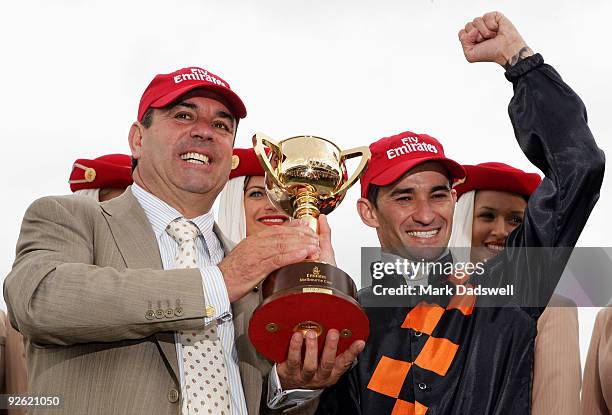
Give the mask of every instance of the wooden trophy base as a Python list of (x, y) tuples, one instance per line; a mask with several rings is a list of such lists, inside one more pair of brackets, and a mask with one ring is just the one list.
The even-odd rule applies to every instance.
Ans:
[(322, 351), (328, 329), (337, 329), (340, 334), (337, 354), (343, 353), (355, 340), (367, 340), (369, 333), (369, 322), (365, 313), (356, 300), (356, 288), (354, 282), (345, 272), (334, 266), (319, 262), (303, 262), (284, 267), (270, 274), (262, 284), (263, 303), (255, 310), (249, 324), (249, 337), (256, 350), (269, 360), (279, 363), (285, 361), (291, 337), (297, 331), (305, 332), (311, 330), (317, 334), (319, 357)]

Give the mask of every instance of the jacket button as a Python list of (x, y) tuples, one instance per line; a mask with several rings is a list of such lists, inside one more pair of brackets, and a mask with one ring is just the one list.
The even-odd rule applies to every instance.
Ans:
[(145, 318), (149, 320), (151, 320), (155, 318), (155, 312), (152, 310), (147, 310), (146, 315), (145, 313)]
[(165, 315), (165, 314), (164, 310), (160, 309), (159, 309), (155, 311), (155, 314), (156, 318), (160, 319), (164, 317)]
[(174, 315), (174, 310), (170, 308), (165, 311), (165, 317), (168, 318), (172, 318)]
[(423, 333), (419, 331), (415, 331), (414, 334), (415, 337), (418, 337), (422, 336)]
[(170, 389), (168, 393), (168, 398), (169, 402), (174, 403), (178, 401), (179, 397), (179, 392), (175, 389)]
[(419, 389), (424, 390), (428, 387), (427, 386), (425, 383), (419, 383), (418, 385)]
[(179, 306), (174, 309), (174, 315), (178, 317), (182, 316), (183, 314), (183, 308)]

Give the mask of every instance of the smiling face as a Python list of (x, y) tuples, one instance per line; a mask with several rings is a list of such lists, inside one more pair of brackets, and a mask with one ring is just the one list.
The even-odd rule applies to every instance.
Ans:
[(480, 262), (495, 256), (504, 249), (507, 237), (513, 230), (523, 223), (524, 213), (527, 203), (523, 197), (519, 194), (500, 191), (481, 190), (476, 192), (474, 200), (474, 212), (472, 230), (471, 262)]
[(245, 183), (244, 201), (244, 205), (246, 224), (246, 236), (255, 234), (267, 228), (267, 226), (282, 225), (288, 221), (289, 217), (275, 208), (269, 200), (266, 194), (263, 176), (250, 176)]
[(395, 183), (380, 189), (375, 207), (369, 200), (361, 198), (358, 203), (358, 210), (363, 221), (369, 226), (376, 228), (381, 247), (385, 249), (405, 257), (418, 260), (422, 259), (431, 260), (438, 258), (447, 246), (452, 228), (452, 220), (456, 196), (456, 192), (450, 188), (448, 172), (439, 164), (432, 161), (418, 166), (411, 170)]
[(231, 168), (232, 149), (236, 124), (235, 119), (219, 97), (212, 93), (198, 90), (184, 96), (169, 107), (154, 110), (151, 125), (147, 128), (140, 123), (134, 123), (130, 132), (130, 143), (133, 157), (139, 161), (135, 173), (135, 180), (139, 185), (184, 213), (191, 216), (204, 213), (210, 209), (215, 198), (226, 182)]

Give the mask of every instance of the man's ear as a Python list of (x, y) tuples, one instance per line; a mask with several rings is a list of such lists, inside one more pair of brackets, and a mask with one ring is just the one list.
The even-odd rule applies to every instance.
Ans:
[(370, 227), (375, 228), (379, 227), (376, 208), (368, 199), (361, 197), (357, 202), (357, 210), (360, 217), (363, 223)]
[(452, 188), (451, 189), (451, 196), (453, 200), (454, 203), (458, 202), (457, 201), (457, 193), (456, 189)]
[(128, 139), (130, 148), (131, 149), (132, 157), (137, 160), (141, 157), (142, 153), (142, 143), (144, 127), (140, 122), (134, 122), (131, 127), (129, 133)]

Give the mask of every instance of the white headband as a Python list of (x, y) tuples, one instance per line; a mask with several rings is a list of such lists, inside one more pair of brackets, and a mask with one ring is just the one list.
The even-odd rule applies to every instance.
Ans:
[(474, 206), (475, 190), (463, 193), (456, 204), (454, 214), (451, 237), (448, 245), (453, 255), (453, 259), (457, 262), (466, 263), (470, 261), (470, 255), (472, 239), (472, 233)]
[(227, 236), (232, 242), (237, 243), (246, 237), (246, 222), (244, 206), (244, 185), (246, 176), (240, 176), (229, 180), (224, 187), (219, 196), (219, 205), (217, 222), (219, 227), (223, 234)]

